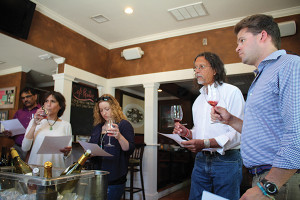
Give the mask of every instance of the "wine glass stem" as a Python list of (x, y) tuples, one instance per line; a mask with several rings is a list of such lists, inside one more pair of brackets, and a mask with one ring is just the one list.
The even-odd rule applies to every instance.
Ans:
[(111, 137), (109, 135), (109, 145), (111, 145), (110, 140)]

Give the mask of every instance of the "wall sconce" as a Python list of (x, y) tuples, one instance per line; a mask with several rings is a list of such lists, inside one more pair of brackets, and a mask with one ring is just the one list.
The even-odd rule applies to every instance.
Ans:
[(121, 57), (123, 57), (127, 60), (129, 60), (138, 59), (142, 57), (143, 54), (144, 56), (144, 51), (142, 51), (140, 47), (133, 47), (135, 48), (124, 49), (121, 53)]

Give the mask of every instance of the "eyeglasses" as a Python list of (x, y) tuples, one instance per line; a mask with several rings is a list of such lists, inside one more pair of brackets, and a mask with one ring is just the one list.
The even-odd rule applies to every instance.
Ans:
[(23, 100), (27, 98), (30, 98), (34, 95), (27, 95), (23, 97), (21, 97), (21, 100)]
[(104, 97), (98, 97), (96, 100), (96, 102), (102, 101), (106, 101), (111, 100), (111, 97), (107, 96), (102, 96)]
[(198, 70), (206, 68), (208, 66), (202, 65), (198, 65), (200, 66), (194, 66), (193, 70), (195, 71)]

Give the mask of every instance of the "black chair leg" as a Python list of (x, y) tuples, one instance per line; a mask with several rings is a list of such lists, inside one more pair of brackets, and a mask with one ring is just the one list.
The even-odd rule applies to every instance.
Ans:
[(133, 200), (133, 181), (134, 171), (134, 167), (132, 166), (130, 166), (130, 200)]
[(142, 166), (142, 162), (140, 165), (140, 177), (141, 181), (142, 189), (143, 200), (145, 200), (145, 196), (144, 183), (143, 177)]

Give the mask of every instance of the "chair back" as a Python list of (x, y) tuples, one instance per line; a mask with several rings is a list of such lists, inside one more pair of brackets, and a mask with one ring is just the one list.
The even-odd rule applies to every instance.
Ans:
[(130, 155), (130, 159), (133, 159), (140, 160), (141, 163), (142, 161), (144, 149), (145, 144), (135, 144), (135, 149), (131, 156)]

